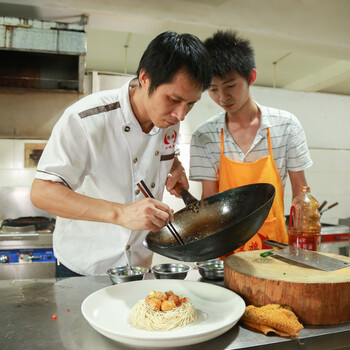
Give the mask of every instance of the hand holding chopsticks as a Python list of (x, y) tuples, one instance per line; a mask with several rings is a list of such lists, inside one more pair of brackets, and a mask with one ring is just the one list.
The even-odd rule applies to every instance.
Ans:
[[(169, 221), (169, 223), (167, 226), (167, 227), (173, 236), (177, 241), (179, 244), (183, 245), (184, 243), (183, 239), (181, 237), (178, 233), (173, 225)], [(145, 197), (155, 198), (154, 197), (142, 179), (137, 185)]]

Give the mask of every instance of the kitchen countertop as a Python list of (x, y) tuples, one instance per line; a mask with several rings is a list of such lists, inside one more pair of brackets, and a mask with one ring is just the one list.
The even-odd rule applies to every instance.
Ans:
[[(97, 290), (111, 285), (108, 275), (99, 277), (76, 277), (61, 279), (0, 280), (0, 301), (1, 305), (0, 332), (0, 339), (1, 349), (11, 350), (26, 349), (54, 349), (113, 350), (118, 349), (123, 350), (135, 348), (114, 341), (102, 335), (92, 328), (81, 313), (81, 304), (86, 297)], [(209, 341), (199, 344), (175, 348), (180, 350), (245, 349), (316, 349), (350, 349), (350, 323), (337, 325), (316, 327), (308, 326), (299, 332), (300, 340), (283, 338), (276, 336), (267, 336), (249, 330), (238, 324), (222, 335)], [(201, 278), (197, 270), (191, 270), (186, 279), (191, 280), (209, 282)], [(146, 279), (154, 278), (152, 274), (147, 274)], [(57, 315), (57, 319), (53, 320), (51, 315)], [(214, 283), (223, 287), (223, 282)]]

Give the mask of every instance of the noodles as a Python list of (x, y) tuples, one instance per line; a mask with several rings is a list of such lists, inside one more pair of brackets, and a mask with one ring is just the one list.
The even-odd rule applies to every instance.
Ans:
[(196, 312), (194, 307), (192, 303), (188, 301), (180, 306), (172, 310), (166, 312), (160, 311), (153, 311), (147, 304), (144, 300), (140, 300), (132, 309), (129, 316), (129, 321), (132, 326), (136, 328), (143, 329), (150, 331), (166, 331), (186, 326), (195, 322), (197, 318)]
[(197, 315), (193, 304), (187, 300), (180, 304), (182, 305), (169, 311), (154, 311), (147, 303), (144, 299), (138, 302), (131, 310), (128, 321), (133, 327), (150, 331), (168, 331), (177, 328), (183, 327), (193, 323), (197, 320)]

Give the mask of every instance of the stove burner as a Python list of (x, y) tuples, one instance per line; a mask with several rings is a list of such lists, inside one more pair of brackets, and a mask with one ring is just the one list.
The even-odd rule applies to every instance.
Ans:
[(0, 230), (1, 230), (7, 227), (19, 227), (34, 226), (34, 227), (36, 231), (43, 230), (48, 230), (52, 232), (54, 231), (55, 225), (56, 220), (52, 218), (49, 218), (41, 216), (36, 216), (32, 217), (22, 217), (14, 219), (8, 219), (4, 220), (0, 228)]

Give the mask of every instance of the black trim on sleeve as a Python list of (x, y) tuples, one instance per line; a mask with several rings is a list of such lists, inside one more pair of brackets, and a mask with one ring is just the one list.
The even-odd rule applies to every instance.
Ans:
[[(55, 176), (59, 178), (60, 180), (61, 178), (62, 183), (67, 187), (70, 189), (72, 189), (66, 181), (60, 176), (56, 174), (40, 170), (37, 170), (37, 172), (39, 172)], [(51, 180), (47, 180), (45, 181), (50, 181)], [(46, 180), (42, 180), (44, 181)]]
[(119, 102), (115, 102), (107, 105), (95, 107), (81, 112), (78, 114), (80, 118), (84, 119), (83, 118), (101, 113), (110, 111), (116, 109), (120, 108), (120, 104)]

